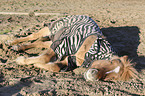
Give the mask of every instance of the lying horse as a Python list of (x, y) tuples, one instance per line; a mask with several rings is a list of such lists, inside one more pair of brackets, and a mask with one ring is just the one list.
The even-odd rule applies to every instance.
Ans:
[[(27, 58), (23, 56), (17, 58), (16, 60), (17, 64), (24, 65), (34, 64), (35, 67), (41, 68), (55, 72), (59, 72), (70, 71), (78, 67), (83, 67), (88, 69), (84, 74), (85, 78), (88, 80), (100, 80), (98, 79), (105, 80), (127, 80), (136, 76), (136, 71), (131, 65), (131, 61), (127, 59), (127, 56), (120, 57), (116, 55), (116, 54), (111, 47), (110, 43), (105, 39), (97, 24), (90, 17), (82, 15), (74, 15), (72, 16), (64, 17), (47, 24), (44, 25), (46, 26), (39, 31), (40, 32), (34, 33), (26, 37), (22, 37), (14, 40), (10, 42), (10, 44), (14, 50), (23, 50), (23, 51), (29, 48), (38, 47), (48, 48), (48, 51), (43, 54), (39, 56), (33, 57), (29, 57)], [(28, 40), (36, 40), (35, 42), (19, 46), (18, 43), (26, 41), (30, 41)]]

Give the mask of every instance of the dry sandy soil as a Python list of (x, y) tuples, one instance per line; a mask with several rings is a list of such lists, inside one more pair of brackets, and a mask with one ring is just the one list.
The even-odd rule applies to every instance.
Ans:
[[(0, 12), (25, 12), (30, 13), (28, 16), (24, 15), (0, 15), (0, 96), (46, 96), (50, 95), (51, 96), (65, 95), (92, 96), (134, 96), (145, 95), (145, 19), (145, 1), (143, 0), (0, 0)], [(84, 80), (83, 75), (84, 70), (77, 69), (73, 72), (63, 73), (53, 73), (42, 69), (34, 68), (33, 65), (23, 66), (18, 65), (13, 61), (19, 56), (36, 56), (40, 54), (46, 50), (44, 49), (31, 49), (24, 52), (18, 52), (13, 50), (5, 44), (5, 41), (8, 40), (21, 37), (26, 36), (41, 29), (44, 22), (48, 22), (52, 19), (56, 19), (56, 18), (65, 16), (67, 15), (87, 15), (93, 18), (100, 27), (102, 31), (112, 45), (114, 49), (118, 51), (118, 55), (128, 55), (132, 62), (137, 64), (134, 66), (138, 72), (139, 79), (133, 79), (129, 81), (124, 82), (120, 81), (114, 82), (106, 82), (102, 81), (92, 82), (88, 82)], [(35, 16), (32, 12), (49, 13), (62, 13), (59, 15), (53, 15)]]

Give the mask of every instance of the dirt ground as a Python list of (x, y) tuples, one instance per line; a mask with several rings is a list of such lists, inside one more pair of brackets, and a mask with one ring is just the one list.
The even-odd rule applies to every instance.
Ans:
[[(72, 96), (118, 96), (136, 96), (145, 95), (145, 19), (144, 21), (145, 13), (145, 1), (143, 0), (0, 0), (0, 12), (26, 12), (31, 13), (27, 16), (25, 15), (0, 15), (0, 96), (58, 96), (63, 96), (67, 95)], [(87, 15), (93, 18), (100, 27), (103, 33), (107, 38), (117, 52), (119, 56), (128, 55), (132, 62), (137, 64), (134, 66), (138, 72), (139, 79), (133, 79), (129, 81), (124, 82), (120, 81), (114, 82), (106, 82), (102, 81), (90, 82), (84, 80), (83, 75), (84, 69), (77, 69), (73, 72), (63, 73), (55, 73), (47, 71), (42, 69), (34, 68), (33, 65), (25, 66), (21, 66), (16, 64), (14, 60), (19, 56), (36, 56), (44, 52), (46, 49), (40, 49), (36, 48), (27, 50), (24, 52), (18, 52), (13, 50), (5, 44), (6, 41), (21, 37), (26, 36), (43, 28), (43, 23), (48, 22), (52, 20), (61, 17), (68, 15)], [(32, 12), (47, 13), (60, 13), (60, 15), (47, 15), (35, 16)]]

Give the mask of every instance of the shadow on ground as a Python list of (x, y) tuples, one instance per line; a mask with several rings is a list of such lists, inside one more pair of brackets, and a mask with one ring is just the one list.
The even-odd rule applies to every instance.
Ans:
[(138, 56), (137, 51), (138, 47), (140, 43), (139, 40), (140, 40), (139, 35), (140, 32), (138, 27), (136, 26), (124, 26), (122, 27), (114, 27), (102, 28), (101, 30), (105, 36), (106, 36), (108, 40), (111, 44), (114, 50), (117, 52), (119, 56), (128, 55), (131, 60), (132, 58), (134, 63), (135, 62), (137, 63), (135, 67), (136, 67), (137, 70), (145, 69), (145, 65), (141, 64), (140, 60), (141, 61), (144, 61), (145, 63), (145, 57), (141, 56)]
[[(22, 88), (28, 86), (30, 86), (32, 84), (32, 80), (31, 82), (30, 77), (26, 78), (21, 78), (20, 82), (16, 83), (17, 84), (7, 86), (5, 87), (1, 87), (0, 90), (0, 96), (11, 96), (19, 92), (19, 90), (20, 92)], [(19, 96), (23, 96), (21, 95), (19, 94)]]

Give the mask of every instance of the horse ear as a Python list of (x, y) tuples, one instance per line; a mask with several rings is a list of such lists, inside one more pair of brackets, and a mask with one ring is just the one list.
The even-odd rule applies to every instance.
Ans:
[(126, 55), (120, 58), (122, 60), (127, 60), (128, 58), (128, 56)]
[(127, 60), (128, 58), (128, 56), (126, 55), (122, 57)]

